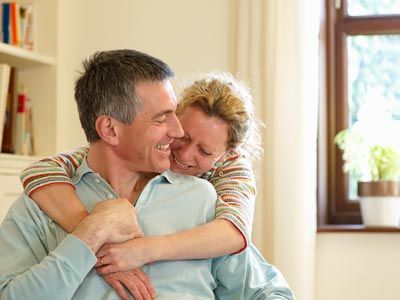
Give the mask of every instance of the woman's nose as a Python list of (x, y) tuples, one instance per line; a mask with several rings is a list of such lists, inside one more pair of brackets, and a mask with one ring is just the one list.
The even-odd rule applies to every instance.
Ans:
[(193, 158), (193, 148), (191, 144), (189, 143), (182, 143), (177, 150), (180, 158), (183, 160), (187, 161), (185, 162), (190, 162)]

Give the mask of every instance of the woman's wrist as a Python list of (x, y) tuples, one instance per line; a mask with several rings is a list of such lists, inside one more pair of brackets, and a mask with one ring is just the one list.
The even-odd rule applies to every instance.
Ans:
[(168, 257), (168, 253), (170, 249), (170, 247), (168, 247), (168, 240), (167, 236), (154, 236), (152, 237), (145, 237), (144, 240), (145, 244), (144, 253), (144, 264), (146, 264), (158, 261), (166, 260), (170, 257)]

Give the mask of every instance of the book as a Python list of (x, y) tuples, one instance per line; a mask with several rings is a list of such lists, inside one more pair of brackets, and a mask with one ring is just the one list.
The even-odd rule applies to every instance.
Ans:
[(20, 27), (19, 25), (20, 31), (20, 41), (21, 47), (29, 50), (33, 50), (34, 46), (33, 12), (34, 8), (33, 9), (33, 4), (28, 3), (24, 3), (19, 5), (19, 17)]
[[(0, 26), (4, 25), (3, 24), (3, 7), (0, 3)], [(3, 42), (3, 31), (1, 26), (0, 33), (0, 42)]]
[(5, 2), (0, 1), (0, 24), (1, 28), (0, 33), (1, 42), (9, 44), (15, 46), (24, 48), (29, 50), (33, 50), (34, 46), (34, 26), (33, 21), (34, 5), (33, 3)]
[(2, 41), (9, 44), (10, 42), (10, 27), (9, 29), (10, 21), (10, 3), (2, 3)]
[(20, 46), (20, 41), (21, 37), (20, 36), (20, 11), (19, 4), (15, 3), (16, 2), (11, 2), (10, 5), (10, 36), (11, 34), (10, 44), (11, 44), (15, 46)]
[(23, 91), (18, 94), (18, 103), (16, 116), (15, 131), (15, 153), (22, 155), (27, 155), (28, 151), (26, 142), (27, 140), (27, 129), (28, 107), (28, 98), (26, 93), (27, 92)]
[(14, 153), (14, 149), (15, 139), (14, 135), (17, 105), (16, 100), (17, 102), (16, 96), (15, 98), (16, 92), (15, 90), (16, 86), (16, 70), (12, 66), (10, 74), (9, 85), (5, 115), (5, 121), (3, 131), (3, 139), (1, 147), (1, 153)]
[(28, 155), (33, 155), (34, 153), (33, 131), (33, 121), (32, 107), (32, 103), (30, 98), (28, 98), (27, 109), (26, 128), (25, 144), (26, 150)]
[(11, 67), (7, 64), (0, 64), (0, 145), (2, 144), (3, 134), (4, 125), (5, 121), (5, 114), (7, 102), (7, 99), (9, 88), (10, 73)]

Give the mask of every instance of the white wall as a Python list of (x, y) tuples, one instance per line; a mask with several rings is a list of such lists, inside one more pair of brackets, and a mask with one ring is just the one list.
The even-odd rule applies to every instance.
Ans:
[(391, 300), (400, 299), (400, 287), (399, 283), (400, 273), (400, 239), (398, 233), (322, 233), (317, 235), (316, 264), (316, 300), (373, 300), (382, 299)]
[(84, 144), (85, 140), (80, 127), (73, 98), (73, 83), (83, 58), (87, 57), (95, 51), (116, 48), (131, 48), (143, 51), (165, 60), (175, 71), (178, 78), (182, 78), (193, 72), (204, 72), (215, 69), (233, 71), (234, 61), (234, 9), (235, 1), (229, 0), (184, 0), (170, 0), (166, 1), (156, 0), (121, 0), (117, 1), (109, 0), (59, 0), (58, 43), (58, 74), (59, 96), (62, 100), (58, 112), (58, 116), (61, 120), (61, 131), (66, 133), (58, 138), (57, 150), (65, 150)]

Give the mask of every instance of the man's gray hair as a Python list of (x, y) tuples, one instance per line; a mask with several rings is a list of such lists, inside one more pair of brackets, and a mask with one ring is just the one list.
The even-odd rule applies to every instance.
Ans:
[(174, 74), (171, 68), (161, 60), (141, 52), (133, 50), (123, 49), (125, 50), (116, 50), (96, 52), (88, 59), (83, 62), (83, 71), (77, 80), (75, 86), (75, 98), (77, 103), (81, 124), (89, 143), (100, 139), (95, 127), (96, 119), (102, 115), (106, 115), (126, 124), (131, 124), (142, 105), (141, 101), (136, 94), (135, 88), (136, 84), (143, 82), (158, 82), (172, 78)]

